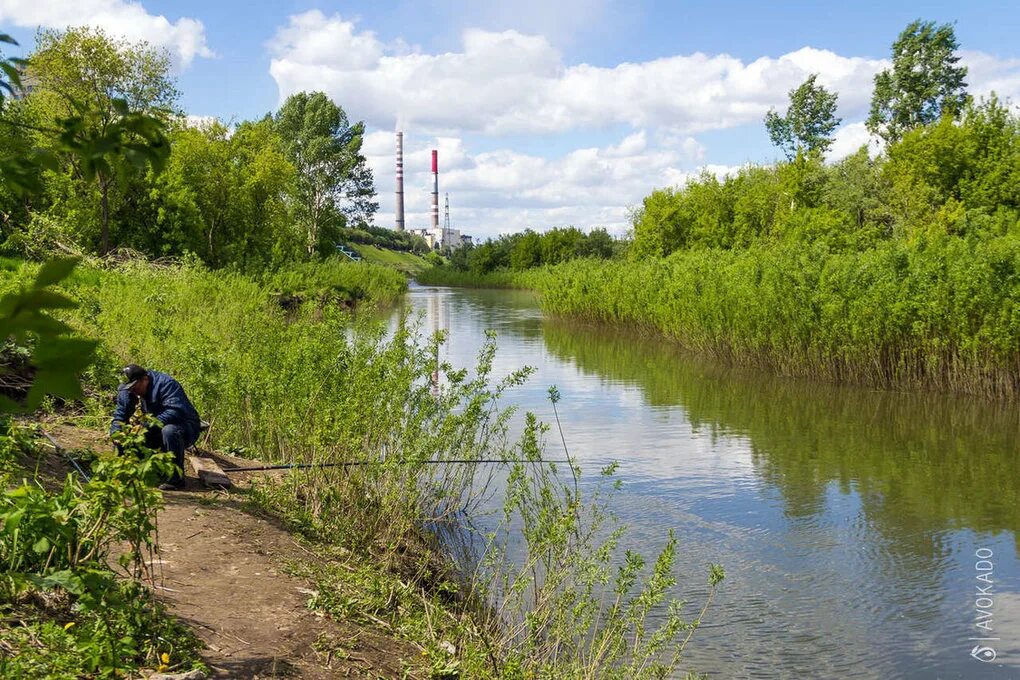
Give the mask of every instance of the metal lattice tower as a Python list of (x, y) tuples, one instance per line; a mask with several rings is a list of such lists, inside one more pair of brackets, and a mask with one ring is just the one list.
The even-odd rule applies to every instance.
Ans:
[(444, 199), (444, 231), (449, 232), (450, 228), (449, 198), (448, 192), (446, 193)]

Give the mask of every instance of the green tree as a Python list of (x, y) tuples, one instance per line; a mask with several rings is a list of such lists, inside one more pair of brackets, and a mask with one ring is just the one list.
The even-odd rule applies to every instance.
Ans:
[(519, 272), (542, 264), (542, 245), (543, 237), (528, 228), (521, 236), (512, 248), (510, 256), (510, 267)]
[(949, 24), (937, 25), (933, 22), (917, 20), (908, 25), (892, 45), (892, 70), (884, 70), (875, 76), (875, 86), (867, 126), (870, 131), (891, 143), (901, 138), (904, 133), (916, 127), (934, 122), (945, 115), (956, 117), (961, 113), (968, 99), (965, 79), (968, 68), (959, 65), (958, 44), (953, 27)]
[(207, 264), (216, 267), (234, 264), (255, 266), (300, 258), (302, 248), (292, 246), (302, 235), (291, 226), (286, 198), (294, 195), (295, 169), (283, 151), (283, 144), (269, 121), (241, 123), (232, 133), (218, 121), (200, 128), (188, 127), (175, 130), (171, 137), (174, 151), (166, 170), (151, 180), (150, 196), (152, 220), (159, 228), (155, 231), (136, 234), (132, 246), (150, 254), (181, 255), (187, 251), (197, 253)]
[(542, 262), (548, 264), (554, 264), (567, 261), (578, 256), (585, 239), (585, 234), (575, 227), (567, 227), (565, 228), (553, 228), (542, 235)]
[(765, 125), (773, 144), (782, 149), (789, 159), (794, 158), (799, 150), (826, 152), (831, 145), (833, 133), (842, 120), (836, 116), (838, 95), (827, 90), (824, 86), (816, 84), (817, 74), (812, 74), (799, 86), (789, 92), (790, 104), (785, 115), (781, 117), (773, 108), (766, 114)]
[(344, 110), (321, 92), (310, 93), (302, 92), (288, 98), (274, 117), (275, 129), (286, 142), (286, 150), (298, 171), (297, 188), (300, 220), (305, 224), (307, 254), (311, 256), (321, 248), (331, 249), (333, 244), (325, 242), (325, 237), (350, 223), (355, 225), (369, 222), (377, 209), (372, 173), (361, 151), (364, 135), (364, 122), (351, 124)]
[(53, 126), (61, 128), (52, 147), (65, 159), (68, 172), (75, 183), (87, 185), (94, 183), (97, 189), (101, 225), (100, 252), (110, 250), (111, 194), (119, 180), (123, 184), (130, 174), (150, 164), (159, 169), (169, 153), (164, 124), (173, 113), (178, 94), (170, 75), (170, 60), (166, 52), (153, 49), (146, 42), (132, 43), (111, 38), (99, 29), (85, 27), (59, 31), (41, 31), (38, 37), (36, 51), (29, 57), (27, 74), (33, 83), (32, 93), (27, 99), (46, 138), (50, 138)]
[(605, 228), (594, 228), (587, 235), (583, 243), (579, 248), (578, 255), (582, 257), (591, 257), (605, 259), (613, 258), (614, 252), (614, 242), (612, 237)]

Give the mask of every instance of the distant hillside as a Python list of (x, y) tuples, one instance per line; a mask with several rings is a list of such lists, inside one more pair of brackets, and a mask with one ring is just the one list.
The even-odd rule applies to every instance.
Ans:
[(354, 244), (355, 248), (367, 262), (393, 267), (408, 274), (414, 275), (430, 266), (423, 257), (409, 252), (392, 250), (370, 245)]

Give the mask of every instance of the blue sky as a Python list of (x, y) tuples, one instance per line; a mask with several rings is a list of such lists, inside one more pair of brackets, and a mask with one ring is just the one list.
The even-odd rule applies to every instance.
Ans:
[(954, 23), (975, 94), (993, 90), (1020, 101), (1020, 53), (1015, 36), (1020, 23), (1019, 2), (626, 2), (607, 0), (522, 0), (512, 3), (480, 3), (457, 0), (417, 2), (212, 2), (153, 0), (0, 0), (0, 28), (30, 46), (35, 26), (99, 25), (114, 33), (164, 46), (174, 55), (183, 108), (195, 117), (215, 116), (227, 121), (258, 117), (276, 108), (282, 97), (300, 90), (322, 89), (370, 128), (365, 149), (375, 173), (381, 207), (377, 222), (388, 227), (392, 221), (393, 129), (402, 126), (407, 138), (408, 222), (417, 227), (428, 221), (428, 149), (440, 148), (442, 190), (450, 192), (452, 223), (482, 237), (529, 226), (540, 229), (567, 223), (624, 231), (630, 209), (653, 187), (679, 183), (703, 166), (719, 174), (745, 163), (774, 159), (760, 120), (770, 106), (783, 107), (787, 91), (812, 72), (839, 94), (843, 121), (833, 153), (838, 157), (868, 140), (862, 125), (874, 73), (883, 67), (896, 34), (914, 17)]

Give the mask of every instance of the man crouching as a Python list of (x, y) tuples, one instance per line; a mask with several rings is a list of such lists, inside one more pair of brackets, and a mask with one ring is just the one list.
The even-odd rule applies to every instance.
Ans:
[(119, 387), (116, 407), (110, 429), (111, 436), (130, 420), (140, 400), (143, 413), (149, 414), (161, 423), (163, 427), (153, 426), (146, 431), (145, 447), (174, 453), (175, 471), (170, 479), (159, 486), (160, 490), (179, 490), (184, 488), (185, 480), (183, 475), (185, 450), (196, 442), (201, 431), (201, 419), (182, 387), (175, 379), (164, 373), (153, 370), (147, 370), (135, 364), (129, 364), (122, 371), (126, 379)]

